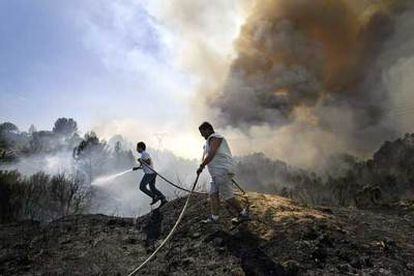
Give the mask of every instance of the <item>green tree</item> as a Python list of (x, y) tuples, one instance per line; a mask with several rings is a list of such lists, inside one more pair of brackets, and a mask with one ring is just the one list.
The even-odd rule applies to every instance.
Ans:
[(122, 149), (121, 142), (119, 141), (117, 141), (114, 148), (115, 152), (118, 154), (120, 153)]
[(8, 122), (5, 122), (0, 124), (0, 162), (7, 161), (11, 161), (15, 159), (15, 155), (14, 148), (17, 140), (18, 141), (20, 137), (20, 136), (18, 127), (12, 123)]
[(71, 136), (78, 131), (77, 125), (76, 121), (71, 118), (58, 118), (54, 124), (53, 131), (56, 135), (57, 134), (68, 136)]
[(0, 133), (11, 132), (18, 132), (19, 130), (17, 126), (12, 123), (8, 122), (3, 122), (5, 123), (0, 124)]
[(31, 135), (38, 130), (36, 128), (33, 124), (29, 127), (28, 133), (29, 131), (30, 136)]
[(74, 148), (73, 153), (74, 159), (78, 161), (83, 168), (89, 179), (89, 182), (92, 182), (93, 177), (99, 174), (100, 165), (108, 158), (109, 152), (106, 144), (104, 141), (100, 141), (96, 134), (92, 131), (85, 134), (84, 139), (80, 142), (78, 146)]

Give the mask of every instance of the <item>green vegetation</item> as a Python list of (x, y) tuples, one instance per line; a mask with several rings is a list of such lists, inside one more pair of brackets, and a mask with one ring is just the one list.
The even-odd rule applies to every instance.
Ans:
[[(26, 219), (32, 219), (42, 221), (47, 221), (71, 214), (81, 213), (87, 210), (92, 194), (91, 182), (98, 176), (132, 167), (134, 163), (134, 158), (131, 151), (123, 149), (120, 141), (112, 148), (104, 140), (100, 140), (94, 132), (87, 132), (83, 139), (78, 134), (77, 124), (73, 119), (59, 118), (55, 123), (52, 131), (46, 130), (37, 131), (35, 127), (31, 126), (28, 132), (20, 131), (13, 123), (5, 122), (0, 124), (0, 221), (8, 221)], [(45, 172), (44, 164), (48, 164), (48, 159), (55, 160), (54, 168), (55, 172)], [(15, 167), (23, 168), (30, 167), (31, 174), (23, 174), (17, 170), (5, 171)], [(61, 163), (65, 162), (65, 168)]]
[(37, 173), (29, 177), (23, 177), (16, 171), (0, 171), (0, 194), (1, 198), (0, 203), (0, 222), (14, 221), (15, 220), (29, 219), (41, 221), (49, 221), (54, 219), (72, 214), (82, 213), (88, 206), (91, 194), (91, 188), (85, 185), (82, 179), (66, 175), (63, 173), (52, 176), (50, 176), (42, 172)]
[(284, 162), (277, 160), (271, 160), (263, 154), (255, 154), (238, 159), (236, 175), (245, 183), (249, 185), (250, 190), (277, 194), (288, 197), (307, 204), (316, 205), (326, 205), (353, 206), (361, 208), (392, 204), (402, 200), (404, 201), (414, 196), (414, 149), (414, 134), (407, 134), (402, 138), (385, 142), (370, 160), (360, 161), (356, 158), (346, 154), (342, 154), (331, 157), (325, 170), (317, 173), (292, 167)]

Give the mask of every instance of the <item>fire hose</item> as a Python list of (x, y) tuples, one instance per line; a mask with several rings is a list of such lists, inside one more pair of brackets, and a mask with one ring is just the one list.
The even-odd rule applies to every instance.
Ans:
[[(176, 188), (187, 192), (189, 193), (193, 192), (192, 191), (185, 188), (179, 186), (175, 184), (174, 183), (163, 176), (155, 170), (148, 164), (145, 161), (141, 160), (140, 163), (157, 175), (166, 182)], [(207, 193), (200, 192), (196, 192), (193, 191), (194, 193), (205, 194)]]
[(134, 275), (143, 267), (160, 251), (163, 246), (167, 243), (174, 233), (178, 225), (181, 221), (188, 206), (189, 201), (194, 191), (199, 178), (199, 174), (198, 173), (195, 181), (189, 194), (182, 210), (175, 224), (167, 236), (153, 253), (142, 263), (130, 273), (127, 275), (130, 276)]
[[(185, 188), (179, 186), (175, 184), (174, 183), (163, 176), (143, 160), (140, 160), (140, 163), (153, 172), (169, 184), (178, 189), (191, 193), (191, 191)], [(232, 180), (232, 184), (241, 191), (242, 195), (246, 197), (244, 197), (245, 204), (246, 206), (250, 206), (249, 198), (248, 198), (246, 193), (241, 187), (237, 181), (236, 181), (233, 176)], [(194, 192), (193, 190), (193, 193), (202, 194), (208, 194), (205, 192)]]
[[(147, 168), (157, 175), (166, 182), (176, 188), (187, 192), (190, 193), (191, 191), (185, 188), (179, 186), (175, 184), (171, 181), (169, 180), (159, 173), (145, 162), (146, 161), (141, 160), (141, 164), (142, 164)], [(232, 182), (234, 186), (235, 186), (241, 191), (244, 196), (246, 193), (241, 187), (238, 183), (234, 178), (232, 178)], [(195, 192), (193, 193), (203, 194), (207, 194), (204, 192)]]
[[(135, 275), (138, 271), (142, 269), (146, 264), (152, 260), (155, 256), (169, 240), (172, 236), (176, 230), (184, 215), (189, 203), (189, 201), (196, 187), (197, 183), (199, 179), (199, 174), (197, 174), (196, 180), (195, 180), (191, 190), (186, 189), (179, 186), (173, 183), (161, 175), (146, 163), (143, 160), (141, 164), (142, 164), (148, 168), (169, 184), (181, 190), (189, 192), (189, 194), (181, 212), (175, 224), (166, 237), (151, 255), (143, 262), (130, 273), (127, 275), (130, 276)], [(235, 186), (244, 194), (246, 193), (234, 179), (232, 181)], [(206, 193), (202, 193), (200, 194), (204, 194)], [(201, 192), (196, 192), (199, 193)], [(248, 198), (247, 201), (248, 203)]]

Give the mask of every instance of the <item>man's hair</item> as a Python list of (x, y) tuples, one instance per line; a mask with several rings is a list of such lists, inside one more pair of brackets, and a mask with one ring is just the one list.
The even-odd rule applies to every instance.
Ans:
[(213, 132), (214, 132), (213, 126), (208, 122), (204, 122), (199, 126), (199, 130), (209, 130)]
[(142, 148), (144, 150), (146, 150), (146, 146), (144, 142), (140, 141), (142, 142), (138, 142), (137, 145), (137, 147)]

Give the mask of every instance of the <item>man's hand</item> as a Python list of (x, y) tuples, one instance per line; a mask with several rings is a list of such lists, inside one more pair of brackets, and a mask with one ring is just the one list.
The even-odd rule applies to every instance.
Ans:
[(132, 170), (135, 171), (139, 169), (142, 169), (142, 167), (140, 166), (136, 167), (133, 167)]
[(199, 168), (198, 168), (196, 172), (198, 176), (199, 175), (200, 175), (204, 168), (205, 167), (201, 164)]

